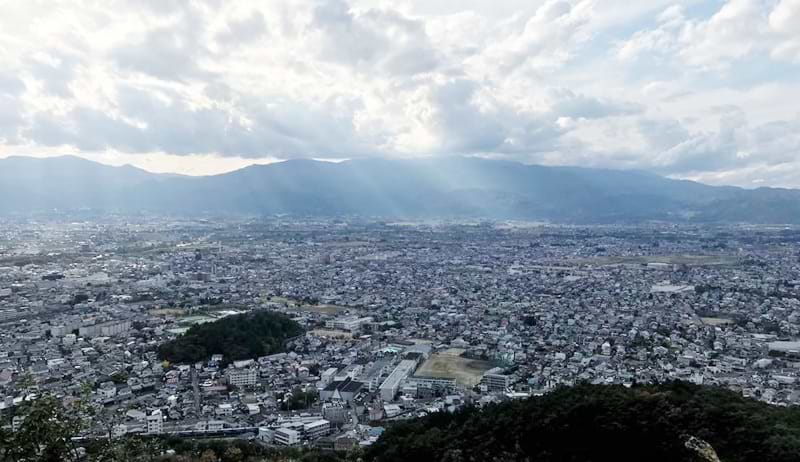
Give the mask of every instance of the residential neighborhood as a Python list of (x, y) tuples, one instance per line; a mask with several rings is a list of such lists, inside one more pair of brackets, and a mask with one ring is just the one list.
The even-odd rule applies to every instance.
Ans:
[[(392, 421), (545, 394), (559, 387), (581, 383), (632, 385), (676, 380), (719, 385), (776, 405), (800, 405), (800, 252), (796, 245), (800, 229), (781, 227), (646, 225), (576, 226), (499, 222), (432, 222), (404, 223), (276, 218), (225, 223), (220, 220), (110, 217), (97, 221), (5, 220), (0, 228), (0, 418), (10, 428), (20, 424), (14, 408), (48, 391), (66, 403), (84, 399), (96, 412), (88, 435), (170, 435), (185, 439), (218, 436), (248, 439), (267, 446), (308, 446), (341, 451), (372, 444)], [(158, 356), (158, 347), (199, 325), (260, 310), (282, 313), (302, 326), (304, 334), (288, 340), (282, 352), (256, 358), (227, 358), (220, 352), (194, 364), (173, 364)]]

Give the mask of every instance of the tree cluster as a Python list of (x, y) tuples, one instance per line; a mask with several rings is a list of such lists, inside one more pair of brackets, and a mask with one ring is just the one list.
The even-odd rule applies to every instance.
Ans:
[(248, 313), (226, 317), (215, 322), (196, 325), (190, 328), (186, 333), (171, 341), (161, 345), (159, 349), (159, 357), (174, 363), (192, 363), (206, 360), (214, 354), (222, 354), (225, 363), (238, 360), (255, 358), (281, 352), (286, 341), (303, 333), (303, 329), (299, 324), (282, 314), (266, 311), (255, 311)]
[(561, 389), (541, 397), (489, 406), (483, 409), (470, 408), (453, 414), (442, 413), (390, 427), (366, 455), (367, 462), (432, 461), (531, 461), (544, 462), (567, 461), (581, 462), (600, 461), (630, 462), (639, 461), (698, 461), (698, 455), (686, 446), (692, 437), (708, 442), (724, 462), (787, 462), (800, 460), (800, 409), (776, 407), (742, 397), (736, 393), (722, 389), (676, 382), (667, 384), (632, 387), (585, 385)]

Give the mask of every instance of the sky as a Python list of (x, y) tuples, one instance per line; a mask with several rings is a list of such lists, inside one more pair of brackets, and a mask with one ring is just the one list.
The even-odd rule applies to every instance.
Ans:
[(667, 176), (748, 187), (773, 186), (800, 187), (800, 0), (645, 0), (260, 0), (252, 1), (194, 0), (0, 0), (0, 156), (72, 154), (113, 165), (131, 164), (152, 171), (200, 175), (230, 171), (250, 164), (297, 158), (335, 160), (374, 157), (402, 158), (469, 155), (539, 164), (649, 170)]

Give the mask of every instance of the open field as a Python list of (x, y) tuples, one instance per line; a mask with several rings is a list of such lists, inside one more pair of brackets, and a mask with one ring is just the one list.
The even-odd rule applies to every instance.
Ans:
[(264, 299), (264, 303), (269, 303), (286, 304), (290, 309), (294, 309), (299, 311), (310, 312), (333, 315), (339, 314), (353, 308), (349, 308), (335, 305), (322, 304), (316, 305), (305, 304), (296, 300), (284, 297), (278, 297), (276, 296), (269, 299)]
[(701, 317), (702, 324), (713, 326), (721, 326), (726, 325), (735, 324), (734, 320), (726, 318), (710, 317)]
[(344, 312), (348, 309), (343, 307), (332, 305), (300, 305), (295, 308), (301, 311), (313, 312), (323, 314), (328, 314), (335, 315)]
[(440, 353), (433, 354), (417, 371), (414, 375), (424, 377), (451, 378), (456, 379), (456, 382), (467, 387), (472, 387), (478, 383), (485, 372), (491, 368), (490, 364), (486, 361), (469, 359), (460, 356), (464, 350), (456, 349), (451, 349)]
[(651, 256), (601, 256), (597, 257), (568, 260), (565, 262), (580, 265), (609, 265), (632, 264), (640, 264), (657, 263), (671, 265), (706, 266), (724, 266), (733, 265), (738, 262), (738, 257), (727, 255), (653, 255)]
[(351, 333), (349, 332), (339, 330), (319, 329), (315, 329), (310, 331), (311, 334), (321, 337), (336, 338), (342, 338), (349, 339), (353, 337)]
[(175, 308), (165, 308), (163, 309), (157, 309), (149, 311), (149, 314), (156, 316), (168, 316), (179, 317), (185, 315), (187, 311), (183, 309)]

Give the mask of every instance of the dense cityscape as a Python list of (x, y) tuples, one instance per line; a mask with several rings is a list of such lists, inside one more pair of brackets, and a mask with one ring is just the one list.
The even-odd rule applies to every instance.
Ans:
[[(284, 217), (243, 221), (117, 216), (99, 219), (7, 218), (0, 224), (0, 413), (4, 427), (13, 431), (24, 422), (14, 409), (48, 391), (63, 402), (86, 400), (95, 412), (81, 436), (165, 435), (189, 439), (214, 436), (245, 439), (264, 446), (312, 447), (340, 451), (372, 445), (392, 422), (455, 409), (548, 394), (560, 387), (583, 383), (628, 385), (678, 380), (722, 387), (780, 407), (800, 404), (800, 257), (798, 228), (757, 226), (624, 225), (574, 226), (513, 222), (373, 222), (360, 219), (304, 219)], [(229, 357), (219, 350), (193, 363), (167, 361), (162, 346), (197, 326), (264, 312), (283, 314), (301, 326), (302, 334), (287, 338), (279, 352), (251, 358)]]

